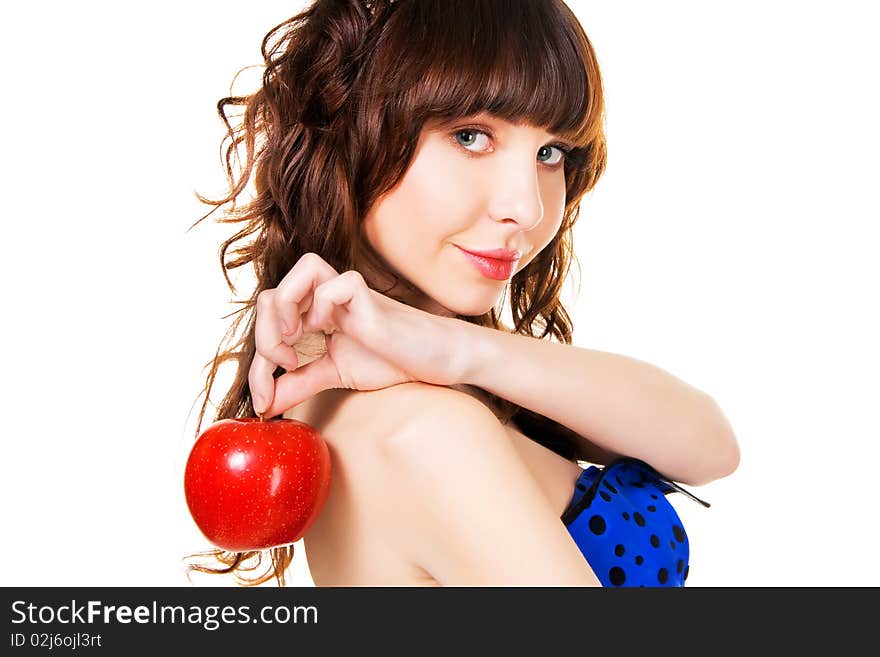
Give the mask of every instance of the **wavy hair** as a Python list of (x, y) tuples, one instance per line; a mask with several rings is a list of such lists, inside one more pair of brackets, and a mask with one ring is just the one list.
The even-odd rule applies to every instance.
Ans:
[[(223, 199), (197, 197), (211, 208), (190, 229), (221, 208), (219, 223), (240, 223), (239, 230), (222, 243), (219, 260), (229, 289), (237, 293), (226, 271), (251, 264), (257, 284), (229, 317), (235, 315), (209, 366), (195, 435), (199, 434), (218, 369), (225, 362), (235, 363), (235, 376), (213, 419), (254, 416), (247, 375), (255, 350), (255, 301), (260, 291), (275, 287), (304, 253), (315, 252), (341, 273), (364, 263), (409, 290), (415, 289), (377, 253), (363, 236), (362, 221), (378, 197), (394, 187), (410, 166), (423, 124), (430, 119), (455, 120), (483, 111), (516, 124), (523, 120), (570, 140), (575, 146), (564, 162), (566, 200), (562, 225), (552, 240), (508, 285), (513, 328), (504, 327), (497, 306), (484, 315), (458, 318), (481, 326), (571, 344), (572, 323), (559, 298), (573, 258), (572, 232), (583, 196), (594, 186), (605, 168), (604, 103), (598, 61), (581, 24), (562, 0), (315, 0), (307, 9), (271, 29), (262, 41), (263, 72), (260, 88), (250, 95), (230, 95), (218, 101), (217, 110), (226, 128), (224, 162), (229, 188)], [(570, 460), (589, 460), (578, 436), (561, 424), (493, 395), (491, 400), (501, 408), (503, 422), (513, 421), (529, 437)], [(293, 545), (270, 549), (271, 566), (253, 580), (241, 575), (259, 566), (265, 552), (210, 552), (224, 567), (190, 566), (189, 570), (212, 573), (234, 573), (239, 584), (258, 585), (275, 576), (280, 587), (293, 556)], [(228, 110), (243, 107), (234, 125)]]

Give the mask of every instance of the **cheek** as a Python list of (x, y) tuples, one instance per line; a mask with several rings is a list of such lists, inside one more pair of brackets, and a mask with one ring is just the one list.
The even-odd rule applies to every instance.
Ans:
[(560, 173), (553, 176), (551, 180), (547, 182), (547, 187), (544, 194), (545, 202), (545, 208), (547, 212), (547, 216), (558, 217), (560, 222), (565, 208), (566, 194), (566, 182), (564, 174)]
[(544, 219), (538, 227), (536, 243), (543, 247), (550, 242), (560, 229), (565, 208), (565, 181), (563, 175), (548, 184), (548, 188), (543, 195)]
[(455, 222), (470, 216), (471, 211), (468, 206), (466, 191), (472, 183), (467, 177), (465, 169), (436, 149), (433, 143), (422, 151), (408, 172), (399, 190), (398, 205), (401, 212), (405, 212), (427, 234), (437, 235), (460, 229)]
[(447, 161), (426, 151), (416, 159), (399, 184), (379, 201), (374, 211), (365, 218), (365, 230), (373, 245), (382, 244), (404, 250), (425, 248), (426, 240), (433, 238), (442, 238), (461, 229), (456, 220), (470, 216), (465, 194), (457, 194), (457, 190), (467, 189), (467, 180), (463, 178), (461, 168), (451, 167)]

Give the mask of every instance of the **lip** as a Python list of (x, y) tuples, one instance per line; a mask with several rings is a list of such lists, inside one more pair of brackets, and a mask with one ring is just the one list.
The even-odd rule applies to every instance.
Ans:
[[(462, 252), (481, 274), (488, 278), (501, 281), (508, 280), (511, 276), (517, 260), (506, 257), (504, 259), (485, 256), (481, 254), (487, 252), (475, 253), (458, 247)], [(505, 256), (509, 256), (511, 252), (507, 250), (500, 250)]]
[(502, 248), (483, 251), (471, 250), (458, 247), (462, 250), (477, 256), (499, 260), (513, 261), (521, 259), (521, 252), (513, 250)]

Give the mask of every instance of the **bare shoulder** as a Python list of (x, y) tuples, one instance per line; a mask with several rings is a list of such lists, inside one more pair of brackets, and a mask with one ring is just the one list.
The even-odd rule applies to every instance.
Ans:
[(418, 426), (448, 425), (442, 418), (463, 418), (469, 413), (479, 412), (479, 401), (452, 389), (420, 383), (410, 383), (373, 391), (328, 390), (287, 411), (283, 416), (305, 422), (319, 431), (329, 445), (333, 468), (330, 491), (326, 504), (306, 537), (309, 568), (316, 585), (423, 585), (433, 579), (408, 556), (403, 538), (406, 522), (399, 500), (410, 478), (401, 479), (395, 470), (409, 437), (420, 437), (430, 442), (430, 436), (419, 432)]
[(348, 426), (370, 424), (371, 429), (363, 433), (378, 457), (423, 461), (426, 465), (439, 456), (439, 451), (460, 448), (472, 448), (475, 439), (486, 447), (495, 442), (497, 449), (509, 450), (510, 437), (505, 431), (495, 413), (488, 405), (472, 394), (451, 387), (434, 385), (422, 382), (413, 382), (359, 394), (343, 412)]
[(471, 427), (482, 427), (501, 428), (500, 423), (491, 409), (476, 397), (456, 389), (419, 382), (412, 382), (384, 389), (384, 396), (376, 401), (390, 421), (380, 441), (383, 454), (398, 454), (414, 452), (412, 456), (431, 448), (432, 442), (428, 440), (432, 432), (445, 432), (458, 435), (461, 429)]
[(494, 413), (482, 402), (469, 394), (448, 387), (419, 382), (411, 382), (373, 391), (326, 391), (309, 403), (289, 412), (284, 416), (300, 419), (315, 427), (326, 428), (334, 427), (347, 434), (346, 445), (355, 449), (355, 443), (363, 442), (382, 452), (411, 439), (417, 440), (421, 428), (439, 422), (485, 422), (495, 419)]
[(307, 538), (310, 566), (315, 582), (414, 582), (426, 579), (444, 585), (599, 585), (597, 580), (559, 518), (559, 511), (550, 501), (493, 411), (479, 399), (455, 389), (418, 382), (403, 384), (376, 391), (341, 393), (324, 398), (328, 412), (300, 410), (300, 418), (319, 428), (329, 442), (335, 471), (328, 503)]
[(595, 577), (549, 501), (492, 410), (473, 396), (453, 389), (425, 384), (409, 384), (394, 392), (398, 417), (395, 429), (381, 437), (377, 464), (385, 483), (381, 488), (383, 506), (394, 513), (386, 513), (382, 529), (405, 557), (443, 585), (597, 585)]

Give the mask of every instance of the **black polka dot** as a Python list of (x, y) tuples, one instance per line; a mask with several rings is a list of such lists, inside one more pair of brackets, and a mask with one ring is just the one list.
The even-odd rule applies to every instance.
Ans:
[(685, 581), (688, 578), (689, 570), (689, 565), (685, 567), (684, 576)]
[(638, 554), (635, 558), (635, 562), (637, 565), (641, 565), (644, 561), (644, 560), (643, 556), (639, 555)]
[(584, 484), (578, 483), (577, 485), (576, 483), (576, 488), (581, 491), (585, 491), (586, 490), (586, 486)]
[(672, 540), (669, 541), (670, 548), (674, 550), (676, 547), (676, 543)]
[(633, 484), (632, 482), (632, 486), (642, 489), (645, 487), (643, 483), (639, 482), (634, 482)]
[(658, 572), (658, 580), (661, 584), (665, 584), (668, 579), (668, 572), (666, 568), (661, 568)]
[(656, 500), (657, 498), (658, 500), (658, 496), (655, 494), (651, 494), (650, 496), (651, 498)]
[(678, 525), (673, 525), (672, 529), (676, 540), (680, 543), (683, 543), (685, 540), (685, 533), (682, 527)]
[(620, 478), (619, 475), (615, 475), (615, 479), (620, 486), (623, 486), (623, 483)]
[(649, 512), (656, 512), (656, 507), (653, 505), (649, 505), (646, 507)]
[(616, 488), (610, 484), (610, 482), (606, 479), (607, 480), (603, 480), (603, 485), (614, 494), (618, 492)]
[(660, 544), (659, 538), (655, 535), (653, 533), (650, 537), (650, 540), (651, 544), (654, 548), (658, 548)]
[(621, 568), (616, 566), (610, 569), (609, 574), (609, 578), (612, 584), (616, 586), (620, 586), (624, 584), (626, 577), (625, 571)]
[(611, 498), (609, 494), (604, 491), (600, 491), (599, 493), (603, 500), (607, 501), (605, 502), (610, 502)]
[(684, 566), (684, 561), (680, 558), (677, 563), (677, 573), (681, 574), (683, 570)]
[(618, 544), (617, 546), (616, 544), (614, 551), (616, 556), (621, 557), (625, 554), (625, 548), (622, 544)]
[(642, 515), (638, 512), (634, 512), (633, 517), (635, 521), (638, 526), (642, 527), (645, 525), (645, 521)]
[(599, 535), (604, 533), (606, 529), (606, 525), (605, 521), (603, 517), (599, 515), (593, 515), (589, 521), (589, 528), (594, 534)]
[(622, 514), (623, 519), (625, 520), (629, 520), (630, 517), (628, 512), (624, 511)]

